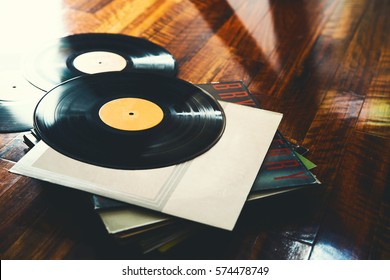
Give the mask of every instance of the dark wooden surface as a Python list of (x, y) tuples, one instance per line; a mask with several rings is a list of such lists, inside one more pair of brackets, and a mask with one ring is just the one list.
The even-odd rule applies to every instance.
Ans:
[(313, 170), (323, 184), (319, 188), (295, 192), (254, 202), (246, 205), (233, 232), (210, 230), (198, 234), (166, 254), (141, 255), (119, 246), (109, 238), (98, 218), (86, 202), (83, 193), (8, 173), (8, 169), (25, 154), (26, 148), (22, 141), (23, 133), (0, 133), (0, 259), (111, 259), (134, 258), (222, 259), (390, 259), (390, 5), (390, 1), (371, 0), (267, 1), (216, 0), (212, 1), (190, 0), (78, 0), (16, 1), (1, 1), (0, 29), (2, 36), (1, 51), (12, 53), (25, 52), (32, 45), (44, 39), (85, 32), (112, 32), (144, 37), (167, 48), (177, 59), (180, 78), (196, 83), (236, 80), (243, 80), (264, 108), (284, 113), (280, 130), (286, 138), (310, 149), (309, 158), (319, 166)]

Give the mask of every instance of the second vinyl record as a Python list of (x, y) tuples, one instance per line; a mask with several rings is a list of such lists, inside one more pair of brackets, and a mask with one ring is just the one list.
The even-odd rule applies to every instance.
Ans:
[(175, 76), (176, 72), (176, 63), (173, 57), (166, 49), (143, 38), (128, 36), (120, 34), (98, 33), (85, 33), (63, 37), (43, 45), (32, 51), (26, 55), (23, 61), (23, 71), (28, 81), (42, 90), (47, 91), (51, 89), (60, 83), (72, 78), (87, 74), (115, 71), (134, 72), (145, 72), (156, 73), (168, 76)]
[(192, 84), (179, 79), (153, 74), (117, 72), (109, 72), (82, 76), (63, 83), (52, 90), (38, 103), (35, 113), (35, 127), (43, 140), (54, 149), (72, 158), (92, 164), (107, 167), (121, 169), (144, 169), (157, 168), (181, 163), (200, 155), (212, 147), (222, 136), (225, 126), (225, 119), (223, 111), (218, 102), (211, 96)]
[(15, 70), (10, 70), (8, 71), (0, 71), (0, 133), (4, 133), (28, 131), (33, 127), (33, 116), (35, 107), (39, 100), (45, 93), (33, 86), (25, 80), (19, 71)]

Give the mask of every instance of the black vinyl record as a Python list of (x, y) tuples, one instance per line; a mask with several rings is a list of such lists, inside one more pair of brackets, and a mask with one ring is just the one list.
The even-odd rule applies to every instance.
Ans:
[(25, 80), (19, 71), (15, 70), (11, 70), (9, 71), (0, 71), (0, 133), (6, 133), (27, 131), (33, 128), (33, 119), (35, 107), (41, 97), (43, 96), (44, 92), (34, 87)]
[(35, 113), (35, 127), (38, 133), (47, 144), (56, 150), (65, 155), (84, 162), (105, 167), (121, 169), (144, 169), (157, 168), (177, 164), (192, 159), (210, 149), (222, 136), (225, 126), (225, 117), (222, 109), (219, 104), (212, 96), (193, 85), (180, 79), (153, 74), (117, 72), (107, 72), (96, 74), (86, 75), (64, 82), (47, 93), (37, 105)]
[(23, 69), (26, 79), (31, 83), (42, 90), (47, 91), (59, 84), (72, 78), (87, 74), (115, 71), (134, 72), (147, 72), (156, 73), (168, 76), (175, 76), (177, 71), (176, 63), (172, 55), (164, 48), (145, 39), (120, 34), (98, 33), (86, 33), (67, 36), (51, 42), (26, 55), (23, 64)]

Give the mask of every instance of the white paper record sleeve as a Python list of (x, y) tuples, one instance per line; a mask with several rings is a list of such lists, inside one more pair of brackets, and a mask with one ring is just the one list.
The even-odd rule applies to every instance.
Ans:
[(222, 137), (211, 149), (192, 160), (176, 165), (161, 168), (142, 170), (121, 170), (102, 167), (81, 162), (62, 155), (51, 148), (41, 141), (22, 158), (10, 171), (19, 174), (96, 194), (194, 221), (229, 230), (233, 229), (277, 129), (283, 114), (229, 103), (221, 102), (226, 116), (226, 127)]

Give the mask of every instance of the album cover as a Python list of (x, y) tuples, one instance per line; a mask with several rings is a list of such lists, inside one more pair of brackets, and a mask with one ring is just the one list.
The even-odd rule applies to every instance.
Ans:
[(138, 250), (142, 253), (145, 254), (149, 253), (153, 251), (158, 251), (162, 253), (166, 252), (178, 244), (205, 229), (201, 225), (182, 220), (171, 224), (165, 225), (165, 226), (146, 231), (141, 234), (136, 234), (128, 236), (124, 236), (115, 240), (121, 245), (123, 250)]
[(139, 207), (132, 205), (126, 204), (126, 208), (112, 208), (100, 213), (100, 217), (105, 226), (107, 231), (111, 234), (116, 234), (122, 232), (124, 228), (129, 232), (133, 229), (132, 233), (145, 228), (153, 229), (154, 227), (161, 226), (171, 223), (175, 220), (173, 217), (154, 211), (145, 208)]
[[(137, 170), (122, 170), (93, 165), (65, 156), (41, 141), (28, 152), (11, 170), (12, 172), (59, 184), (150, 209), (170, 215), (229, 230), (233, 229), (263, 160), (281, 119), (281, 114), (225, 102), (221, 102), (226, 119), (226, 126), (222, 136), (219, 140), (211, 149), (192, 160), (176, 165), (153, 169)], [(256, 131), (262, 131), (261, 135)]]
[(94, 210), (99, 210), (113, 208), (119, 208), (128, 206), (128, 204), (124, 203), (123, 202), (96, 195), (92, 195), (91, 198)]

